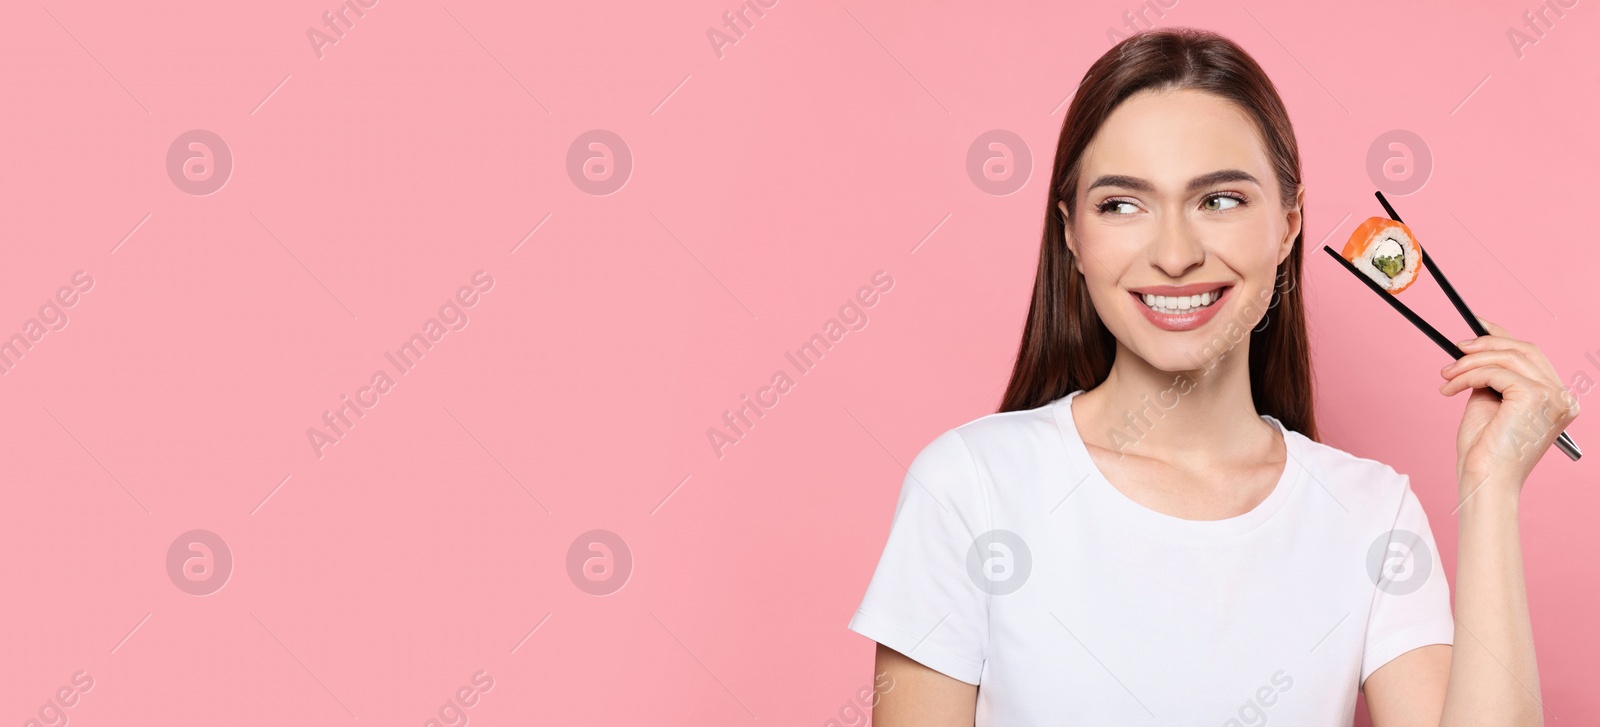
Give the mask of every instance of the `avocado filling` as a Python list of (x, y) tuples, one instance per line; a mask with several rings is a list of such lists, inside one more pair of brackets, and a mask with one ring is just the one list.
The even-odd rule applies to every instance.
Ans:
[(1400, 243), (1392, 238), (1388, 238), (1379, 243), (1373, 256), (1370, 260), (1372, 266), (1392, 279), (1404, 269), (1405, 265), (1404, 251)]

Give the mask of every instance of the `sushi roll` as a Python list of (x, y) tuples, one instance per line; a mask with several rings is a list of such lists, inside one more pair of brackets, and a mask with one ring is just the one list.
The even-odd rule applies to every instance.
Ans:
[(1421, 263), (1422, 252), (1414, 236), (1405, 224), (1387, 218), (1371, 217), (1355, 229), (1341, 254), (1345, 259), (1391, 294), (1398, 294), (1416, 280)]

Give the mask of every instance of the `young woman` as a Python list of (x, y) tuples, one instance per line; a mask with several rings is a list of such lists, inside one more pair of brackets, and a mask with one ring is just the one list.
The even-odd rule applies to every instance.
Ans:
[[(1235, 44), (1214, 34), (1179, 28), (1135, 35), (1113, 47), (1088, 70), (1064, 122), (1053, 167), (1039, 267), (1019, 354), (1000, 411), (948, 430), (925, 447), (908, 470), (882, 557), (850, 628), (878, 642), (877, 669), (894, 688), (879, 694), (872, 719), (878, 727), (961, 725), (1350, 725), (1362, 689), (1375, 726), (1462, 724), (1539, 725), (1542, 709), (1518, 540), (1518, 495), (1533, 466), (1578, 410), (1540, 349), (1485, 321), (1492, 334), (1461, 345), (1468, 355), (1443, 369), (1441, 395), (1471, 391), (1457, 437), (1460, 535), (1454, 615), (1429, 522), (1405, 474), (1318, 442), (1301, 280), (1304, 187), (1295, 137), (1281, 99), (1258, 65)], [(1382, 410), (1383, 392), (1362, 392), (1368, 409)]]

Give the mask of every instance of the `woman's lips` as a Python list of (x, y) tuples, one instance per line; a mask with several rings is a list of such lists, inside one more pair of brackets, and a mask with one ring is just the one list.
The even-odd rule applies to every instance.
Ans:
[(1179, 314), (1166, 314), (1157, 312), (1144, 304), (1142, 294), (1130, 292), (1131, 301), (1151, 323), (1159, 328), (1170, 331), (1185, 331), (1194, 329), (1203, 325), (1216, 315), (1219, 309), (1227, 302), (1233, 286), (1222, 287), (1217, 299), (1209, 305), (1201, 308), (1194, 308)]

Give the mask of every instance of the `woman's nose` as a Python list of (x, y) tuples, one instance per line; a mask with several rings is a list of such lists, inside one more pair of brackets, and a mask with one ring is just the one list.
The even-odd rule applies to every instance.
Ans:
[(1198, 232), (1191, 223), (1180, 214), (1167, 216), (1167, 220), (1160, 228), (1150, 250), (1152, 264), (1162, 270), (1171, 278), (1181, 278), (1188, 270), (1204, 263), (1206, 252), (1201, 242)]

